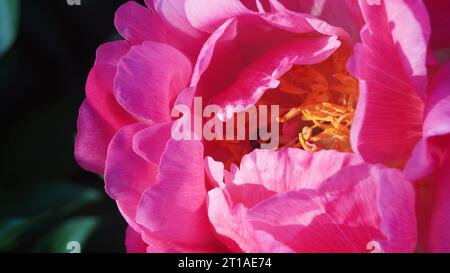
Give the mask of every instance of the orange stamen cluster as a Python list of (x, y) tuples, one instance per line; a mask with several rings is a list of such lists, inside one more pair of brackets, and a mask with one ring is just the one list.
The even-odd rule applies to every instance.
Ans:
[(298, 138), (289, 141), (283, 146), (297, 146), (309, 151), (316, 151), (324, 149), (332, 149), (343, 152), (351, 152), (350, 137), (350, 129), (354, 116), (359, 91), (357, 80), (350, 75), (346, 70), (345, 66), (346, 60), (342, 52), (338, 51), (324, 63), (313, 65), (294, 66), (289, 72), (280, 79), (279, 91), (288, 93), (298, 95), (299, 99), (299, 105), (287, 111), (278, 121), (283, 124), (294, 121), (300, 122)]

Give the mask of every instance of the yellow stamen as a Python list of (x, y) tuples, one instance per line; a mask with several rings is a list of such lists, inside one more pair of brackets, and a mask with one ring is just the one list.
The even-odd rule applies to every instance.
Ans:
[(345, 66), (346, 59), (342, 52), (338, 51), (328, 60), (321, 64), (315, 65), (294, 66), (280, 81), (279, 91), (299, 95), (299, 106), (291, 109), (283, 116), (277, 119), (278, 122), (283, 123), (290, 122), (294, 118), (300, 116), (302, 121), (298, 141), (291, 141), (287, 144), (291, 146), (294, 145), (309, 151), (317, 151), (323, 149), (332, 149), (344, 152), (351, 152), (350, 138), (349, 136), (359, 92), (358, 87), (358, 81), (354, 78), (346, 71)]
[(301, 113), (301, 108), (292, 108), (290, 111), (281, 118), (277, 118), (277, 121), (281, 123), (285, 122), (292, 119), (297, 116)]

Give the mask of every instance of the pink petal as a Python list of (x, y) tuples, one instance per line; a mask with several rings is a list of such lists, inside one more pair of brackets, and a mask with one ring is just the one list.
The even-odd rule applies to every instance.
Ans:
[(384, 169), (378, 165), (377, 167), (379, 171), (372, 171), (374, 176), (378, 176), (376, 180), (378, 184), (377, 203), (381, 219), (380, 228), (383, 235), (387, 237), (386, 240), (380, 242), (382, 250), (386, 252), (412, 252), (416, 250), (417, 232), (417, 222), (415, 212), (416, 205), (414, 188), (412, 187), (411, 182), (406, 180), (399, 170), (393, 169)]
[(424, 123), (423, 127), (424, 135), (424, 139), (415, 146), (413, 154), (406, 167), (405, 172), (408, 178), (414, 181), (429, 175), (438, 168), (441, 163), (444, 154), (443, 150), (446, 146), (448, 142), (450, 131), (450, 63), (447, 63), (437, 72), (433, 78), (429, 88), (429, 95), (426, 106)]
[(274, 236), (278, 241), (283, 242), (296, 251), (301, 252), (369, 252), (369, 247), (372, 242), (379, 245), (381, 251), (388, 252), (410, 252), (415, 250), (416, 238), (416, 228), (414, 204), (414, 191), (411, 184), (404, 179), (400, 171), (386, 169), (380, 166), (360, 165), (346, 168), (324, 182), (317, 191), (303, 190), (276, 195), (254, 207), (248, 211), (247, 218), (255, 228), (263, 230)]
[(143, 241), (141, 235), (132, 228), (129, 225), (126, 230), (126, 241), (125, 239), (126, 249), (127, 253), (146, 253), (148, 245)]
[(185, 0), (145, 0), (147, 6), (156, 12), (165, 24), (165, 26), (170, 34), (170, 36), (176, 43), (178, 48), (182, 48), (186, 54), (194, 59), (198, 56), (198, 53), (207, 36), (206, 34), (193, 27), (188, 20), (186, 16), (185, 5)]
[(105, 170), (105, 188), (108, 194), (116, 201), (123, 216), (131, 227), (135, 230), (140, 231), (135, 219), (137, 210), (142, 194), (147, 188), (156, 183), (156, 177), (158, 170), (157, 166), (146, 161), (133, 151), (133, 137), (140, 131), (148, 127), (148, 125), (143, 123), (139, 123), (133, 125), (127, 126), (119, 130), (112, 140), (109, 146)]
[(171, 138), (167, 144), (165, 151), (160, 162), (160, 170), (157, 179), (157, 184), (146, 191), (142, 198), (137, 217), (139, 223), (146, 233), (160, 240), (169, 241), (175, 243), (194, 246), (207, 246), (214, 249), (215, 243), (210, 225), (207, 219), (205, 203), (206, 193), (204, 175), (203, 147), (200, 141), (177, 141)]
[(450, 77), (450, 62), (441, 68), (435, 75), (430, 85), (424, 124), (424, 138), (416, 146), (412, 156), (405, 169), (405, 172), (408, 178), (414, 181), (426, 178), (425, 182), (417, 185), (419, 200), (418, 213), (420, 221), (422, 243), (425, 251), (438, 252), (450, 252), (450, 204), (448, 197), (450, 193), (450, 174), (449, 169), (450, 159)]
[(115, 82), (115, 95), (119, 103), (132, 114), (140, 118), (157, 123), (169, 121), (171, 108), (174, 101), (178, 95), (187, 85), (191, 75), (191, 63), (180, 51), (166, 44), (154, 42), (144, 42), (142, 45), (133, 47), (126, 56), (122, 58), (118, 65), (118, 70)]
[(88, 77), (86, 88), (86, 93), (87, 97), (81, 106), (78, 121), (78, 132), (75, 144), (75, 157), (77, 161), (84, 169), (97, 173), (103, 173), (106, 157), (107, 148), (110, 141), (117, 130), (125, 125), (133, 123), (136, 120), (130, 115), (118, 104), (113, 95), (113, 83), (117, 68), (117, 63), (129, 49), (127, 42), (119, 41), (107, 43), (99, 47), (95, 64)]
[[(145, 41), (153, 41), (166, 43), (178, 49), (184, 53), (190, 58), (195, 58), (201, 46), (202, 42), (206, 39), (204, 35), (190, 26), (185, 17), (183, 6), (171, 0), (160, 1), (155, 0), (157, 9), (154, 8), (152, 1), (147, 1), (148, 9), (132, 1), (121, 6), (116, 13), (115, 24), (120, 34), (132, 44), (140, 44)], [(176, 28), (181, 26), (181, 29)], [(164, 17), (169, 16), (169, 18)]]
[(247, 184), (253, 184), (262, 185), (269, 190), (275, 192), (284, 192), (302, 189), (317, 189), (324, 180), (334, 175), (343, 168), (354, 165), (360, 164), (363, 162), (361, 158), (354, 154), (348, 153), (339, 153), (335, 151), (322, 151), (314, 153), (308, 152), (300, 149), (290, 148), (277, 151), (261, 150), (255, 150), (242, 158), (239, 170), (235, 170), (233, 176), (230, 178), (234, 184), (240, 185)]
[(170, 25), (180, 33), (183, 33), (186, 37), (197, 38), (202, 38), (205, 34), (200, 31), (192, 26), (189, 22), (186, 15), (185, 4), (186, 0), (144, 0), (149, 8), (153, 8), (153, 5), (156, 11), (162, 18), (166, 23)]
[(366, 0), (359, 0), (363, 15), (369, 29), (372, 34), (374, 39), (382, 43), (380, 46), (385, 47), (391, 53), (390, 58), (397, 62), (408, 82), (410, 82), (421, 97), (424, 99), (427, 85), (427, 67), (426, 65), (428, 44), (431, 32), (431, 28), (428, 14), (425, 5), (420, 1), (412, 0), (382, 1), (382, 5), (369, 5)]
[(263, 231), (256, 231), (249, 222), (245, 220), (246, 208), (241, 205), (236, 206), (235, 208), (231, 209), (223, 193), (218, 187), (208, 192), (208, 216), (217, 233), (223, 236), (223, 243), (227, 244), (228, 248), (233, 251), (241, 251), (251, 253), (255, 253), (264, 252), (268, 253), (281, 252), (293, 252), (290, 248), (274, 239), (271, 235)]
[(227, 193), (228, 193), (230, 206), (232, 207), (239, 204), (243, 205), (248, 208), (252, 207), (264, 200), (276, 194), (276, 192), (272, 190), (267, 189), (264, 185), (260, 184), (253, 184), (249, 183), (243, 184), (236, 184), (232, 181), (228, 181), (225, 188)]
[(223, 187), (225, 186), (224, 181), (224, 165), (222, 162), (216, 161), (212, 158), (208, 156), (205, 160), (205, 171), (208, 178), (212, 187)]
[[(403, 70), (396, 46), (391, 41), (391, 37), (386, 33), (382, 33), (378, 30), (373, 30), (366, 27), (361, 33), (363, 43), (356, 46), (354, 55), (349, 62), (349, 68), (360, 81), (360, 94), (355, 116), (352, 126), (351, 135), (352, 150), (362, 155), (368, 162), (380, 162), (401, 167), (410, 156), (414, 145), (421, 139), (423, 112), (424, 105), (408, 76), (407, 71)], [(376, 7), (365, 8), (367, 13), (373, 12), (382, 17), (383, 13)], [(379, 28), (374, 24), (371, 28)], [(383, 24), (378, 27), (382, 28)]]
[(187, 18), (192, 25), (197, 29), (207, 32), (212, 32), (215, 30), (226, 21), (231, 18), (243, 15), (249, 15), (254, 13), (250, 10), (238, 0), (229, 0), (225, 1), (221, 0), (210, 0), (206, 1), (198, 0), (185, 0), (185, 6)]

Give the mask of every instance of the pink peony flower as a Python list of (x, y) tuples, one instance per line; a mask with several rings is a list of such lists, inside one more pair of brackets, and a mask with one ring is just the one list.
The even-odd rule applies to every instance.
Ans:
[[(450, 64), (446, 64), (450, 42), (443, 29), (450, 30), (450, 23), (442, 13), (450, 6), (443, 1), (394, 0), (372, 5), (364, 0), (265, 0), (148, 0), (145, 8), (132, 1), (125, 4), (116, 12), (116, 27), (125, 40), (101, 45), (86, 85), (86, 99), (80, 109), (75, 155), (80, 165), (87, 170), (105, 175), (105, 187), (129, 225), (126, 236), (127, 251), (132, 252), (371, 252), (450, 251), (450, 174), (448, 170), (450, 159), (450, 79)], [(280, 115), (275, 122), (280, 126), (279, 145), (272, 150), (261, 150), (264, 140), (176, 140), (171, 129), (181, 121), (171, 115), (173, 108), (186, 104), (191, 110), (194, 97), (201, 97), (204, 106), (214, 104), (220, 107), (217, 117), (223, 122), (256, 105), (279, 105)]]

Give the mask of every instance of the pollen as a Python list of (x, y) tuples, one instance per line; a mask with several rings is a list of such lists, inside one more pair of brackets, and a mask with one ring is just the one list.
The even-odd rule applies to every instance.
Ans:
[(298, 104), (294, 107), (285, 110), (284, 114), (276, 120), (283, 126), (289, 126), (297, 129), (295, 135), (280, 145), (284, 147), (298, 147), (308, 151), (315, 151), (332, 149), (342, 152), (351, 152), (350, 131), (359, 94), (358, 81), (346, 71), (346, 59), (342, 51), (336, 51), (329, 59), (322, 63), (313, 65), (296, 65), (280, 79), (280, 84), (277, 90), (291, 95)]

